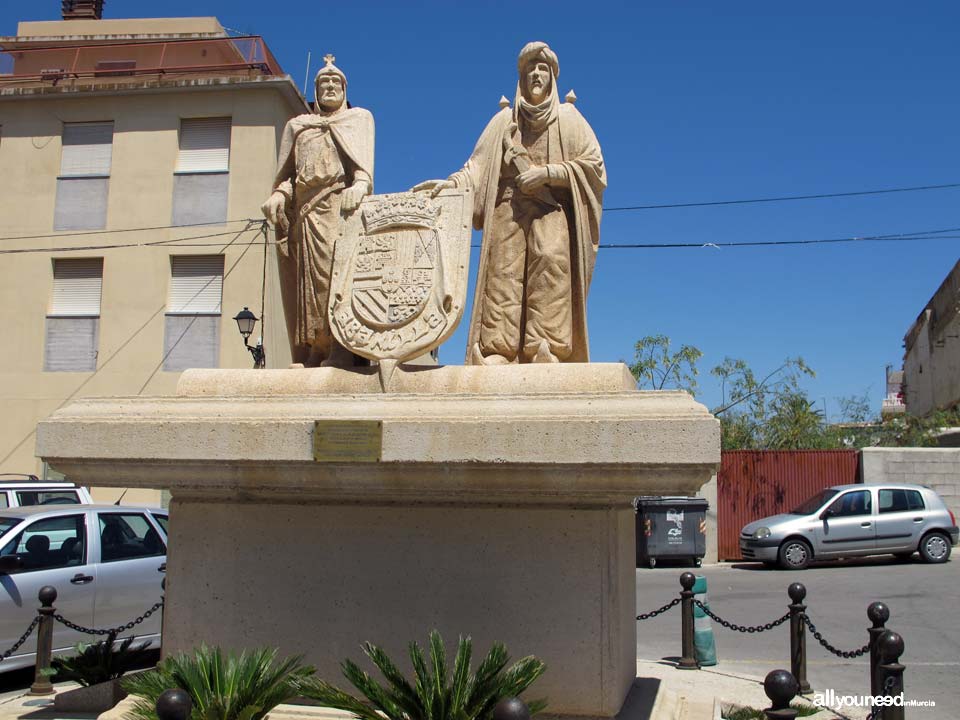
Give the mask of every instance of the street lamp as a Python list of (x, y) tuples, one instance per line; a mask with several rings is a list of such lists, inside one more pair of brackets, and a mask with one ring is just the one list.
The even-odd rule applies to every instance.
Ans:
[(262, 339), (258, 341), (257, 346), (249, 346), (248, 339), (252, 333), (258, 319), (253, 312), (251, 312), (247, 306), (233, 318), (237, 323), (239, 331), (243, 338), (244, 344), (253, 357), (255, 369), (261, 369), (265, 368), (265, 351), (262, 344)]

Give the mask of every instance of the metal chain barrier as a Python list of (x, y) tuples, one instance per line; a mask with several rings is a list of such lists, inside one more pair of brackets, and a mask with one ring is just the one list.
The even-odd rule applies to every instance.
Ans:
[(26, 641), (33, 632), (39, 623), (39, 617), (35, 617), (23, 634), (14, 645), (0, 656), (0, 662), (5, 660), (16, 652)]
[(103, 636), (113, 634), (118, 634), (131, 629), (143, 622), (164, 605), (162, 600), (154, 605), (148, 610), (134, 620), (115, 628), (105, 629), (93, 629), (84, 627), (76, 624), (68, 620), (59, 614), (53, 614), (54, 619), (69, 628), (82, 633), (92, 635)]
[(705, 604), (698, 600), (694, 600), (694, 604), (698, 607), (708, 616), (722, 626), (726, 628), (737, 632), (750, 634), (768, 631), (786, 622), (791, 617), (789, 612), (774, 621), (762, 625), (752, 626), (742, 626), (731, 623), (721, 618), (712, 612)]
[(812, 635), (818, 642), (825, 649), (836, 656), (848, 659), (858, 658), (864, 655), (870, 651), (870, 645), (869, 643), (856, 650), (850, 651), (846, 651), (840, 650), (831, 645), (816, 628), (805, 612), (802, 616), (804, 622), (809, 629)]
[(656, 617), (666, 612), (680, 603), (681, 599), (679, 597), (673, 599), (671, 602), (658, 609), (652, 611), (648, 613), (641, 614), (636, 617), (636, 620), (641, 621)]

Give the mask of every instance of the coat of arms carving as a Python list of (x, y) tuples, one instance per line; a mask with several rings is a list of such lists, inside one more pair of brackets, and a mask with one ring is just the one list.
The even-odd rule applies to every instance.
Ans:
[(364, 200), (358, 211), (349, 216), (335, 250), (329, 310), (331, 329), (338, 342), (356, 354), (372, 360), (408, 360), (428, 352), (446, 340), (456, 328), (464, 310), (470, 252), (472, 200), (467, 189), (444, 191), (435, 198), (410, 192), (370, 196)]

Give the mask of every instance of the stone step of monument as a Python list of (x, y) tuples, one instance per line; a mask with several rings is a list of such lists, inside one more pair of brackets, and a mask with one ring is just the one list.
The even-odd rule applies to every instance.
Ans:
[(658, 690), (656, 699), (650, 713), (649, 720), (720, 720), (720, 705), (714, 701), (696, 700), (692, 699), (683, 693), (672, 690), (661, 685)]

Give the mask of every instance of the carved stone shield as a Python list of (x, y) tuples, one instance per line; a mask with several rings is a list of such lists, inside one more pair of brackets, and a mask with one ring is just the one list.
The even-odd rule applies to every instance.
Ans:
[(469, 190), (444, 190), (436, 199), (422, 193), (401, 193), (371, 196), (365, 199), (358, 210), (349, 216), (335, 248), (329, 312), (332, 332), (339, 343), (356, 354), (372, 360), (408, 360), (428, 352), (442, 343), (452, 334), (462, 316), (465, 303), (470, 252), (472, 201)]

